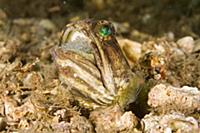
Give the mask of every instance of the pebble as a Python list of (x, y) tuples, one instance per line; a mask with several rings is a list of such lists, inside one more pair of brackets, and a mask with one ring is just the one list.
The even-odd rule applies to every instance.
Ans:
[(42, 19), (39, 23), (39, 25), (48, 31), (54, 31), (56, 28), (55, 24), (51, 21), (47, 19)]
[(200, 51), (200, 39), (199, 39), (195, 41), (193, 51), (194, 52)]
[(184, 37), (178, 40), (177, 43), (180, 48), (186, 53), (188, 54), (192, 52), (194, 47), (194, 40), (191, 36), (187, 36), (185, 37)]
[(136, 62), (137, 62), (140, 57), (141, 57), (142, 53), (141, 49), (142, 45), (138, 42), (127, 39), (117, 39), (119, 43), (119, 45), (123, 52), (130, 66), (131, 66)]

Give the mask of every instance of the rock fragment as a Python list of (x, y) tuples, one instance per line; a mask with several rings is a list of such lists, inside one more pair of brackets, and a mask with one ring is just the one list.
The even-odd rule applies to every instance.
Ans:
[(169, 85), (161, 84), (159, 84), (157, 85), (151, 89), (148, 95), (148, 105), (154, 109), (155, 109), (160, 112), (164, 112), (177, 111), (182, 112), (188, 114), (192, 113), (196, 111), (200, 111), (200, 91), (197, 89), (198, 88), (185, 86), (181, 88), (174, 87)]
[(178, 40), (177, 43), (180, 48), (186, 53), (188, 54), (192, 52), (193, 50), (194, 44), (194, 40), (191, 36), (188, 36), (184, 37)]
[(90, 115), (90, 120), (94, 123), (95, 127), (95, 131), (98, 133), (131, 133), (135, 130), (136, 130), (135, 128), (138, 123), (138, 121), (135, 115), (131, 112), (130, 111), (128, 112), (123, 113), (123, 112), (119, 106), (117, 105), (115, 105), (107, 108), (93, 111)]
[(187, 117), (183, 114), (175, 112), (170, 114), (159, 115), (159, 116), (152, 113), (151, 113), (147, 115), (141, 120), (143, 124), (144, 132), (147, 133), (183, 133), (198, 133), (199, 131), (198, 121), (192, 117)]

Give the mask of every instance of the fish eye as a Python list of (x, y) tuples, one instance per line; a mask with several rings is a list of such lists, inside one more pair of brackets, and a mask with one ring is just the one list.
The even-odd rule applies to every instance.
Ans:
[(111, 28), (107, 25), (104, 25), (99, 28), (99, 33), (102, 37), (106, 37), (112, 34), (112, 32)]

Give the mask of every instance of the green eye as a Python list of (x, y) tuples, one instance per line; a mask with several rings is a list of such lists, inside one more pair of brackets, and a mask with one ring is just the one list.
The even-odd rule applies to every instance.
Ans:
[(99, 31), (99, 34), (104, 37), (110, 35), (112, 33), (111, 29), (107, 26), (102, 26)]

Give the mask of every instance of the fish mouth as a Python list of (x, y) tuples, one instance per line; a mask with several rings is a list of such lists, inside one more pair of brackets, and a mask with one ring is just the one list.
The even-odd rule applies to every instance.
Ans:
[(61, 48), (65, 53), (69, 52), (73, 52), (80, 55), (89, 60), (93, 62), (94, 62), (94, 58), (93, 49), (91, 44), (92, 40), (87, 36), (86, 35), (86, 34), (80, 31), (65, 31), (62, 36), (60, 46), (61, 44)]

